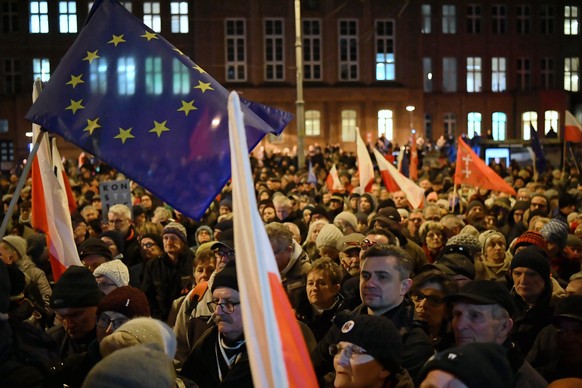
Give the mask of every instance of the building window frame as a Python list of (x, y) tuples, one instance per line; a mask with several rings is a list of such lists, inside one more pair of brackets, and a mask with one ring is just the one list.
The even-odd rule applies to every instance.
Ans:
[(579, 85), (580, 71), (580, 59), (577, 57), (565, 57), (564, 60), (564, 90), (572, 92), (578, 92), (580, 89)]
[(378, 137), (382, 137), (383, 134), (388, 141), (393, 141), (394, 133), (394, 112), (389, 109), (382, 109), (378, 111)]
[(477, 93), (482, 92), (482, 61), (481, 57), (467, 57), (466, 68), (466, 77), (467, 87), (466, 89), (468, 93)]
[(161, 9), (159, 1), (148, 1), (143, 3), (143, 23), (155, 32), (160, 33), (162, 29), (161, 22), (161, 18), (160, 11)]
[(342, 142), (356, 142), (357, 111), (353, 109), (345, 109), (341, 111), (341, 120)]
[(566, 5), (564, 8), (564, 35), (579, 35), (580, 31), (579, 26), (579, 6), (570, 6)]
[(396, 79), (395, 37), (395, 33), (394, 29), (395, 25), (394, 21), (390, 19), (375, 20), (376, 28), (376, 37), (375, 41), (376, 49), (376, 80), (381, 81), (390, 81)]
[(443, 57), (443, 76), (442, 91), (446, 93), (448, 92), (450, 93), (457, 92), (458, 87), (457, 74), (457, 58), (453, 57)]
[(321, 136), (321, 113), (319, 110), (315, 110), (311, 109), (312, 110), (306, 110), (305, 115), (305, 136), (314, 137)]
[(421, 12), (422, 22), (421, 33), (424, 34), (431, 34), (432, 32), (432, 8), (430, 4), (422, 4), (421, 7)]
[(507, 114), (504, 112), (492, 112), (492, 134), (493, 140), (498, 141), (502, 141), (506, 140), (507, 134)]
[(505, 34), (507, 31), (507, 6), (504, 4), (493, 4), (491, 9), (492, 31), (493, 34)]
[(357, 81), (359, 80), (358, 29), (359, 27), (357, 19), (338, 19), (338, 73), (340, 81)]
[(322, 70), (323, 66), (322, 59), (322, 46), (321, 23), (321, 19), (308, 19), (302, 19), (303, 49), (303, 66), (304, 72), (303, 76), (305, 81), (318, 81), (322, 80)]
[(76, 1), (59, 1), (58, 5), (59, 7), (59, 32), (67, 34), (68, 33), (78, 33), (77, 18), (77, 6)]
[(466, 10), (467, 34), (481, 34), (482, 15), (481, 10), (481, 5), (477, 4), (469, 4), (466, 6)]
[(264, 20), (263, 26), (264, 28), (264, 72), (265, 70), (264, 77), (266, 81), (285, 81), (285, 33), (284, 35), (285, 27), (284, 19), (280, 18), (269, 18)]
[(38, 77), (43, 82), (47, 82), (50, 78), (50, 62), (49, 58), (33, 58), (32, 66), (33, 70), (33, 83)]
[(171, 31), (172, 33), (183, 34), (189, 33), (189, 6), (188, 2), (184, 1), (170, 1)]
[(521, 4), (516, 6), (516, 25), (517, 33), (521, 35), (525, 35), (530, 34), (531, 30), (531, 7), (528, 5)]
[(541, 34), (545, 35), (549, 35), (554, 33), (555, 29), (555, 9), (553, 5), (547, 4), (542, 4), (540, 7), (540, 30)]
[(521, 117), (522, 127), (522, 132), (523, 140), (531, 140), (531, 130), (532, 126), (538, 132), (538, 123), (537, 125), (538, 116), (537, 112), (533, 111), (527, 111), (522, 113)]
[(246, 38), (246, 20), (242, 18), (229, 18), (224, 20), (225, 30), (225, 77), (227, 81), (234, 82), (245, 82), (247, 78), (246, 49), (247, 51)]
[(451, 4), (443, 4), (442, 7), (442, 34), (457, 34), (456, 21), (456, 6)]
[(505, 92), (507, 89), (507, 80), (506, 82), (507, 74), (507, 59), (504, 57), (493, 57), (491, 60), (491, 92)]
[(517, 59), (517, 67), (516, 72), (518, 88), (520, 90), (531, 90), (531, 58), (522, 57)]
[(48, 5), (48, 1), (30, 1), (29, 6), (30, 17), (29, 22), (29, 32), (32, 34), (38, 34), (49, 33), (49, 24)]

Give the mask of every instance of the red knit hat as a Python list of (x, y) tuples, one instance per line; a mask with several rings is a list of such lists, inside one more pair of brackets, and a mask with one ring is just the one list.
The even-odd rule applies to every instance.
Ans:
[(97, 317), (104, 311), (113, 311), (124, 315), (130, 319), (143, 316), (148, 317), (150, 316), (150, 310), (146, 295), (140, 290), (130, 286), (123, 286), (115, 289), (105, 296), (99, 305), (97, 311)]
[(519, 237), (515, 241), (511, 249), (513, 255), (519, 246), (527, 246), (534, 245), (542, 249), (547, 252), (548, 251), (547, 242), (540, 232), (533, 231), (526, 231)]

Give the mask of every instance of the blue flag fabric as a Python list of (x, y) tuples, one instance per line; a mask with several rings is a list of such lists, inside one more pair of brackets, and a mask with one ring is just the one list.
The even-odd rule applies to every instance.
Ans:
[[(109, 164), (150, 191), (173, 207), (191, 218), (200, 219), (212, 201), (231, 177), (227, 105), (228, 91), (179, 50), (146, 26), (115, 0), (96, 1), (81, 32), (58, 66), (47, 85), (26, 115), (27, 119), (64, 138)], [(248, 149), (252, 150), (268, 132), (279, 135), (293, 117), (290, 113), (249, 101), (243, 101), (243, 110)]]
[(536, 171), (540, 174), (547, 170), (547, 162), (544, 154), (543, 149), (538, 136), (538, 132), (530, 125), (531, 139), (531, 146), (535, 156), (535, 161)]
[(313, 166), (311, 161), (309, 161), (309, 166), (308, 173), (307, 182), (315, 185), (316, 183), (317, 185), (317, 178), (314, 171)]

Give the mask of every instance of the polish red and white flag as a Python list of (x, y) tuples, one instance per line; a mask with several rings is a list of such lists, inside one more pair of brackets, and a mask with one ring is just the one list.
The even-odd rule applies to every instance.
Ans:
[(582, 126), (572, 113), (566, 110), (565, 115), (565, 129), (564, 140), (569, 142), (582, 143)]

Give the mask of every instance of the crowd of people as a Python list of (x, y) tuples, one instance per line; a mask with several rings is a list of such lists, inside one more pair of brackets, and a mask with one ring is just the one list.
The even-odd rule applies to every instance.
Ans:
[[(352, 387), (582, 387), (582, 182), (576, 169), (537, 172), (530, 166), (491, 164), (492, 168), (515, 188), (516, 196), (479, 188), (453, 185), (454, 164), (444, 155), (420, 165), (418, 183), (426, 192), (421, 208), (412, 208), (404, 191), (389, 192), (378, 172), (369, 192), (360, 189), (355, 156), (336, 146), (310, 146), (306, 162), (310, 169), (297, 169), (297, 159), (283, 152), (251, 158), (258, 206), (286, 292), (305, 341), (319, 386)], [(237, 252), (234, 239), (231, 187), (227, 184), (200, 220), (186, 217), (137, 184), (132, 183), (132, 207), (120, 203), (103, 210), (98, 183), (124, 177), (96, 160), (81, 157), (79, 163), (66, 165), (78, 210), (71, 217), (76, 246), (83, 266), (70, 266), (57, 280), (53, 276), (45, 236), (31, 224), (31, 181), (20, 192), (16, 211), (11, 215), (7, 234), (0, 239), (0, 387), (249, 387), (254, 385), (245, 341), (236, 266)], [(5, 212), (12, 197), (19, 176), (0, 177)], [(343, 189), (330, 191), (324, 182), (332, 165), (336, 166)]]

